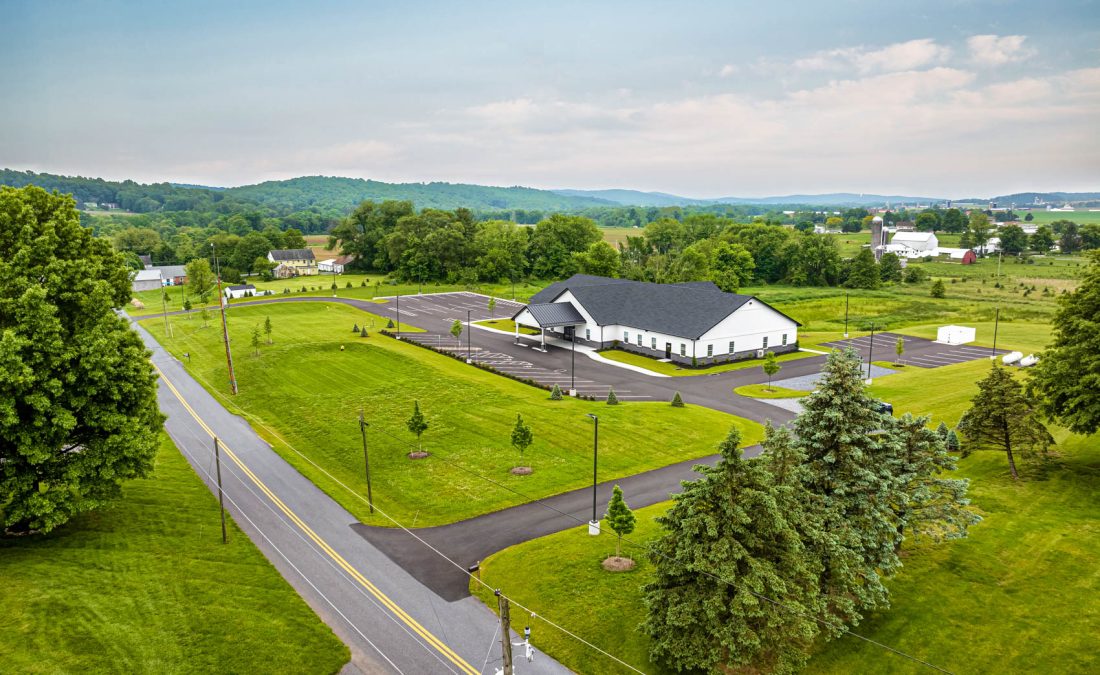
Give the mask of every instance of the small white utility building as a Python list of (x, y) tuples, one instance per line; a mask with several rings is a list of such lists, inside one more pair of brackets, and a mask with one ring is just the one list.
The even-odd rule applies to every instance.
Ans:
[(569, 279), (553, 284), (531, 298), (531, 302), (512, 317), (516, 325), (516, 341), (531, 337), (518, 334), (518, 326), (540, 328), (539, 344), (544, 345), (548, 336), (602, 349), (612, 347), (678, 363), (701, 365), (754, 358), (767, 351), (782, 353), (798, 350), (798, 322), (753, 296), (723, 292), (711, 282), (660, 284), (575, 274)]
[(976, 337), (976, 329), (972, 327), (950, 325), (938, 328), (936, 342), (952, 345), (957, 345), (966, 344), (975, 341)]
[(224, 290), (225, 297), (234, 299), (239, 298), (252, 296), (256, 295), (256, 287), (251, 284), (243, 284), (241, 285), (233, 285), (227, 286)]

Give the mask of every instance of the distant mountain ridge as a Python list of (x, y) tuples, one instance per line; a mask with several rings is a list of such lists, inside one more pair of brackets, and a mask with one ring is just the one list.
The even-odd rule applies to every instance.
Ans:
[(801, 194), (761, 197), (726, 197), (705, 199), (684, 197), (660, 192), (646, 192), (624, 189), (588, 190), (562, 189), (554, 191), (559, 194), (580, 197), (587, 196), (608, 200), (622, 206), (691, 206), (721, 204), (767, 205), (859, 206), (873, 206), (887, 204), (931, 204), (943, 202), (946, 198), (849, 193)]

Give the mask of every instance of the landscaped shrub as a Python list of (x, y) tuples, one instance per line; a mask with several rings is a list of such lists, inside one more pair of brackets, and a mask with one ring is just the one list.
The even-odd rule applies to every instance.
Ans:
[(352, 284), (351, 281), (347, 281), (346, 284), (345, 288), (349, 288), (348, 289), (352, 288)]
[(353, 328), (353, 333), (358, 333), (360, 329), (357, 323), (356, 323)]
[(391, 329), (395, 327), (395, 325), (392, 319), (389, 319), (387, 323), (386, 328)]
[(671, 402), (672, 407), (676, 407), (680, 408), (684, 407), (684, 403), (681, 396), (680, 392), (677, 391), (674, 396)]
[(618, 405), (619, 402), (614, 392), (613, 388), (611, 388), (607, 397), (606, 402), (607, 405)]
[(369, 335), (366, 326), (364, 325), (361, 330), (360, 332), (360, 336), (364, 338), (368, 337)]
[(550, 395), (550, 399), (555, 401), (562, 400), (562, 393), (558, 385), (554, 384)]

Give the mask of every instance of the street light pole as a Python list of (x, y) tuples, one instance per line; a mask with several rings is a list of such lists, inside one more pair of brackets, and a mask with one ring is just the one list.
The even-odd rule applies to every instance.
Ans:
[(592, 519), (589, 524), (589, 535), (598, 535), (600, 532), (599, 521), (597, 515), (597, 469), (598, 447), (598, 416), (589, 412), (587, 416), (594, 421), (593, 452), (593, 475), (592, 498)]
[(359, 415), (359, 424), (361, 432), (364, 457), (368, 497), (368, 504), (372, 515), (374, 513), (371, 486), (371, 474), (370, 470), (368, 449), (367, 442), (366, 430), (369, 425), (365, 420), (362, 408)]
[(873, 341), (875, 329), (875, 325), (872, 321), (871, 326), (870, 341), (868, 359), (868, 367), (866, 384), (871, 384), (872, 380), (871, 375), (873, 352)]
[(991, 360), (996, 357), (996, 348), (998, 332), (999, 324), (999, 305), (996, 309), (995, 320), (995, 325), (993, 341), (993, 345), (990, 357)]
[(843, 336), (845, 339), (849, 337), (848, 327), (849, 307), (849, 294), (850, 293), (846, 292), (845, 297), (845, 313), (844, 334)]
[(467, 363), (472, 363), (471, 336), (471, 310), (467, 309), (467, 323), (466, 327), (467, 333)]
[(577, 336), (576, 335), (576, 325), (573, 325), (571, 333), (571, 379), (570, 396), (574, 395), (575, 389), (575, 348)]
[(396, 298), (397, 327), (396, 325), (398, 339), (400, 339), (400, 293), (397, 293)]

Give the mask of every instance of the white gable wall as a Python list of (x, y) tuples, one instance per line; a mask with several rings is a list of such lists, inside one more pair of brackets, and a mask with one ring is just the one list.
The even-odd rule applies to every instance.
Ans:
[(798, 326), (796, 322), (758, 300), (754, 299), (746, 303), (701, 336), (698, 342), (697, 351), (698, 356), (703, 357), (707, 354), (707, 345), (713, 345), (713, 355), (729, 354), (729, 341), (735, 341), (735, 352), (763, 349), (764, 338), (768, 337), (767, 344), (769, 349), (782, 346), (785, 334), (787, 346), (796, 343)]

